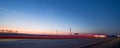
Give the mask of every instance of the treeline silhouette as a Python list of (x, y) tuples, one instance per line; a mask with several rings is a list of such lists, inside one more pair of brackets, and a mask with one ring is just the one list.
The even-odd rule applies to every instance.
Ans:
[(3, 29), (1, 31), (0, 29), (0, 33), (16, 33), (19, 32), (15, 30)]

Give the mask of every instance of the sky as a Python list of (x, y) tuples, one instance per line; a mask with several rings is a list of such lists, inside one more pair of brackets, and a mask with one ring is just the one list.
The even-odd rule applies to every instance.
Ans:
[(120, 1), (118, 0), (0, 0), (0, 29), (5, 29), (18, 30), (20, 34), (21, 33), (39, 34), (49, 34), (51, 33), (56, 34), (57, 29), (60, 35), (61, 34), (69, 34), (69, 28), (73, 29), (72, 30), (72, 33), (78, 32), (79, 33), (94, 33), (111, 34), (119, 34), (120, 32)]

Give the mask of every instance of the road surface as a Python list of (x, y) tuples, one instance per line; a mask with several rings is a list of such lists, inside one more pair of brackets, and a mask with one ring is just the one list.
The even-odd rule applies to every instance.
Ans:
[[(13, 40), (9, 41), (0, 41), (0, 48), (75, 48), (79, 46), (83, 46), (95, 43), (103, 41), (113, 39), (111, 38), (82, 38), (80, 39), (59, 39), (53, 40), (45, 39), (41, 40), (43, 39), (36, 39), (22, 40), (14, 40), (12, 41)], [(9, 39), (8, 38), (8, 40), (9, 40)]]
[(103, 43), (99, 43), (94, 45), (90, 45), (85, 47), (78, 47), (81, 48), (120, 48), (120, 38), (117, 38), (109, 41), (107, 41)]

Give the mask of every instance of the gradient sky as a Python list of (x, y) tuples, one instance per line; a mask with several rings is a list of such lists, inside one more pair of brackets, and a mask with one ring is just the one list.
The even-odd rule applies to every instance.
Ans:
[(55, 33), (56, 29), (57, 30), (62, 34), (65, 34), (69, 32), (69, 28), (71, 27), (72, 28), (72, 32), (87, 33), (97, 33), (112, 34), (116, 34), (120, 33), (120, 1), (118, 0), (0, 0), (0, 23), (1, 29), (9, 29), (18, 30), (19, 32), (26, 33), (47, 34), (45, 33), (49, 34), (51, 32)]

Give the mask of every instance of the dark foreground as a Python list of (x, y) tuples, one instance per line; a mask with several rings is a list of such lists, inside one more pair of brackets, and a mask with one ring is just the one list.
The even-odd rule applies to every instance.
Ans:
[[(0, 48), (76, 48), (85, 47), (83, 46), (94, 44), (99, 42), (103, 42), (104, 41), (114, 39), (112, 38), (82, 38), (78, 39), (54, 39), (56, 40), (50, 39), (29, 39), (17, 40), (12, 39), (14, 40), (12, 41), (0, 41)], [(112, 41), (111, 45), (115, 44), (116, 42), (115, 43), (113, 42)], [(119, 39), (115, 39), (113, 40), (117, 40)], [(3, 38), (2, 40), (4, 40)], [(107, 47), (109, 48), (109, 46)]]

